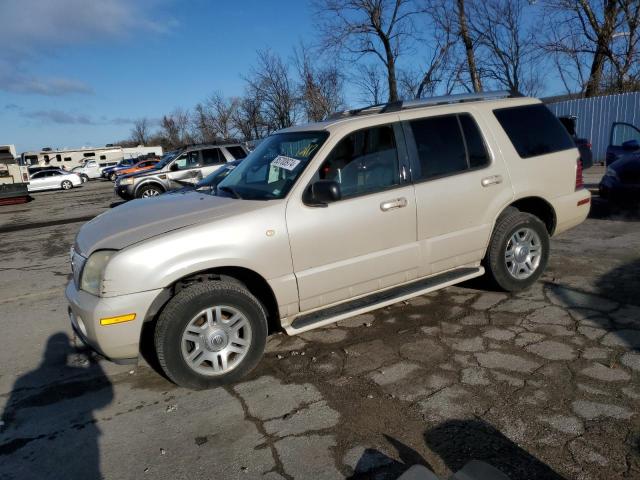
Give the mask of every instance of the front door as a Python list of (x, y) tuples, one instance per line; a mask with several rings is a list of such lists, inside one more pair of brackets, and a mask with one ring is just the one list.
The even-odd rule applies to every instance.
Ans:
[(169, 168), (169, 172), (167, 173), (167, 177), (170, 189), (177, 189), (189, 185), (195, 184), (199, 179), (201, 165), (200, 152), (198, 151), (191, 151), (183, 154), (173, 161)]
[(306, 205), (302, 199), (292, 199), (287, 206), (287, 219), (294, 270), (299, 287), (300, 308), (302, 312), (321, 307), (406, 282), (415, 278), (420, 255), (416, 240), (416, 210), (413, 187), (402, 175), (406, 152), (399, 123), (369, 128), (352, 133), (341, 139), (324, 161), (312, 180), (334, 180), (340, 187), (343, 199), (329, 204), (325, 207)]
[(406, 117), (404, 125), (411, 159), (417, 206), (417, 228), (421, 251), (420, 276), (434, 274), (481, 260), (490, 236), (493, 222), (500, 209), (511, 201), (513, 195), (505, 165), (501, 157), (492, 158), (477, 122), (470, 113), (462, 113), (421, 118)]

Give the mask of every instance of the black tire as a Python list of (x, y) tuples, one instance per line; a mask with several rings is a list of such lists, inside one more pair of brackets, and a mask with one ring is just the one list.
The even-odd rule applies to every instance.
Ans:
[(117, 177), (116, 173), (111, 173), (109, 176), (109, 180), (111, 180), (112, 182), (116, 182), (115, 181)]
[(137, 199), (151, 197), (160, 195), (164, 192), (163, 188), (155, 184), (149, 184), (141, 187), (137, 190), (135, 195)]
[(68, 180), (64, 180), (61, 184), (61, 188), (64, 190), (70, 190), (74, 187), (73, 186), (72, 182)]
[[(261, 303), (240, 283), (221, 280), (197, 283), (182, 290), (170, 300), (159, 316), (154, 334), (154, 342), (159, 364), (170, 380), (180, 386), (195, 389), (205, 389), (236, 382), (252, 370), (262, 357), (266, 343), (267, 333), (267, 315)], [(204, 375), (190, 368), (182, 354), (182, 336), (187, 326), (198, 313), (210, 307), (221, 305), (232, 307), (241, 312), (248, 321), (251, 329), (251, 340), (246, 354), (234, 368), (225, 373), (214, 375)]]
[[(483, 264), (487, 273), (497, 286), (506, 291), (513, 292), (524, 290), (537, 281), (544, 271), (548, 262), (550, 245), (548, 232), (543, 222), (536, 216), (522, 212), (513, 207), (509, 207), (497, 220)], [(510, 240), (515, 233), (524, 229), (531, 229), (538, 235), (541, 251), (538, 264), (534, 271), (526, 278), (516, 278), (508, 269), (505, 256)]]
[(85, 183), (89, 181), (90, 179), (86, 174), (82, 174), (81, 177), (82, 182)]

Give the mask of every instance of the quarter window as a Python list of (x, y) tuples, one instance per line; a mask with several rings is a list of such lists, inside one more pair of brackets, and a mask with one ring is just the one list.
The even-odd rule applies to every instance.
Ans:
[(573, 140), (560, 122), (547, 107), (541, 104), (533, 104), (521, 106), (505, 108), (494, 110), (494, 114), (521, 158), (528, 158), (552, 153), (569, 149), (576, 148)]
[(409, 122), (415, 140), (419, 162), (414, 171), (414, 176), (418, 181), (463, 172), (470, 169), (481, 168), (489, 163), (489, 157), (481, 134), (473, 118), (467, 114), (461, 114), (426, 118)]
[(365, 129), (355, 132), (343, 138), (333, 149), (318, 171), (318, 178), (322, 180), (331, 180), (340, 184), (342, 197), (346, 198), (387, 189), (400, 183), (397, 147), (393, 127), (389, 125)]

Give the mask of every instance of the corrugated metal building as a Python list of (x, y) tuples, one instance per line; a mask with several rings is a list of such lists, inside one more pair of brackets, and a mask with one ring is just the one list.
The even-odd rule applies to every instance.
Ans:
[(640, 92), (629, 93), (548, 103), (547, 105), (556, 116), (576, 115), (577, 119), (576, 131), (579, 137), (586, 138), (591, 141), (594, 161), (599, 162), (604, 161), (609, 139), (611, 127), (614, 122), (626, 122), (640, 127)]

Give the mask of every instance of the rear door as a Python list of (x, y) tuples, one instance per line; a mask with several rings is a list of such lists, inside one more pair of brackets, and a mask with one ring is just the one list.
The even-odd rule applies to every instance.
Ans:
[(195, 182), (196, 182), (207, 176), (217, 170), (227, 162), (227, 160), (220, 148), (214, 148), (202, 149), (201, 154), (202, 158), (201, 167), (195, 178)]
[(640, 131), (636, 126), (622, 122), (615, 122), (612, 126), (610, 134), (610, 139), (605, 160), (607, 167), (621, 156), (625, 154), (631, 153), (640, 149)]
[(433, 274), (476, 262), (482, 259), (491, 232), (493, 221), (499, 209), (513, 197), (506, 168), (502, 158), (493, 157), (482, 130), (479, 125), (480, 116), (466, 112), (419, 118), (419, 114), (406, 112), (403, 125), (412, 163), (412, 176), (415, 186), (417, 213), (417, 234), (421, 252), (420, 276)]

